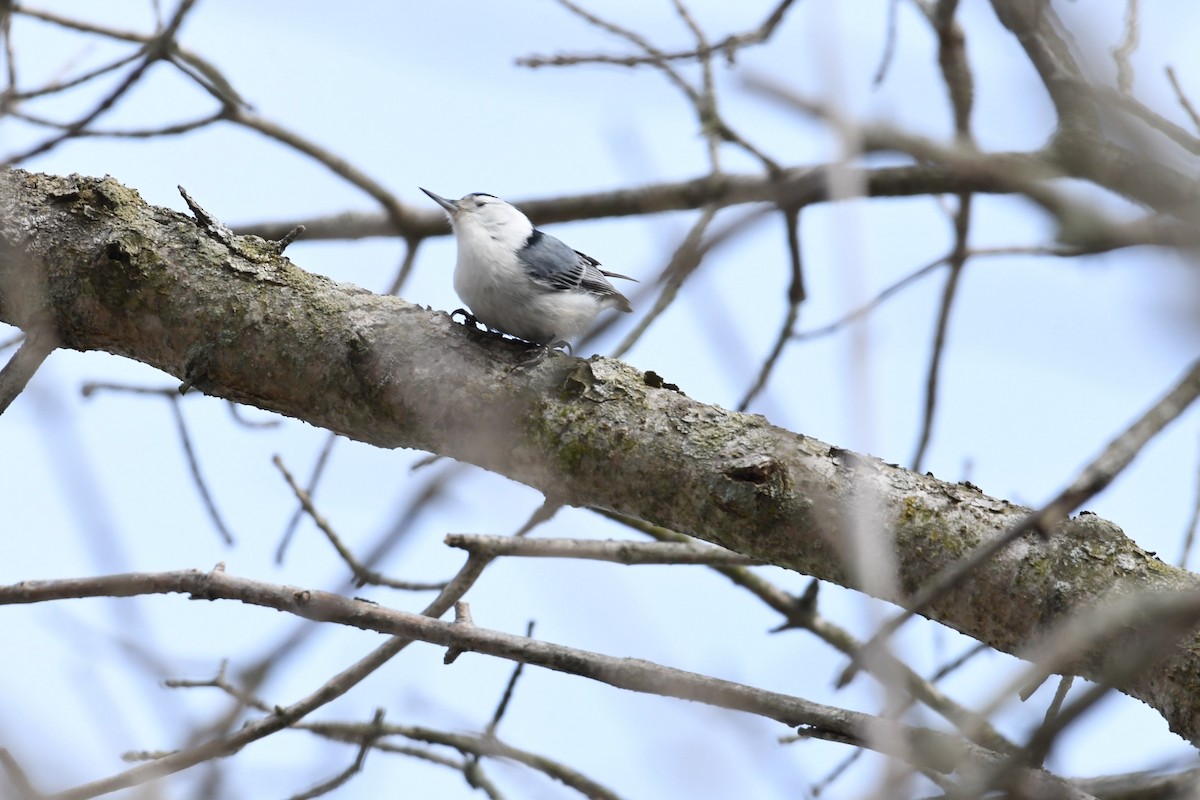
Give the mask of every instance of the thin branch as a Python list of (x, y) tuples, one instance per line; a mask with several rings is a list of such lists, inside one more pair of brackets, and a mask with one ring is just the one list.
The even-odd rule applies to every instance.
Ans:
[[(746, 590), (784, 617), (784, 622), (772, 630), (773, 633), (785, 630), (800, 628), (807, 630), (838, 651), (854, 658), (863, 645), (847, 631), (816, 613), (816, 597), (820, 582), (812, 579), (803, 595), (797, 597), (787, 593), (765, 578), (746, 567), (710, 564), (711, 569)], [(965, 731), (969, 731), (973, 741), (996, 752), (1010, 752), (1016, 747), (978, 715), (960, 706), (937, 689), (934, 684), (972, 655), (988, 647), (981, 644), (958, 660), (947, 665), (928, 681), (897, 659), (887, 668), (887, 675), (901, 675), (906, 690), (911, 696)], [(640, 531), (662, 543), (690, 545), (696, 541), (692, 537), (638, 520), (611, 513), (603, 513), (607, 517)], [(874, 675), (878, 661), (873, 661), (865, 666)], [(881, 673), (876, 675), (882, 684), (885, 676)]]
[(513, 537), (525, 537), (537, 527), (553, 518), (564, 505), (560, 502), (547, 496), (539, 507), (532, 512), (529, 518), (513, 533)]
[[(1071, 675), (1062, 675), (1056, 688), (1054, 696), (1044, 715), (1042, 726), (1050, 725), (1055, 718), (1061, 713), (1063, 704), (1067, 697), (1074, 682), (1075, 676)], [(1044, 758), (1047, 753), (1042, 753), (1040, 758), (1037, 762), (1039, 766), (1044, 762)]]
[(1164, 69), (1178, 101), (1191, 120), (1195, 129), (1200, 132), (1200, 114), (1192, 104), (1183, 90), (1174, 70), (1173, 66), (1168, 66)]
[(194, 449), (182, 410), (179, 395), (173, 392), (166, 396), (169, 402), (188, 466), (203, 503), (209, 516), (221, 537), (227, 545), (232, 545), (235, 540), (221, 514), (202, 474), (198, 457)]
[[(522, 673), (524, 666), (524, 662), (516, 662), (500, 701), (494, 713), (485, 730), (485, 735), (489, 737), (493, 736), (510, 703), (514, 693), (516, 684)], [(531, 638), (535, 627), (534, 621), (530, 620), (527, 624), (525, 638)]]
[(748, 566), (761, 565), (763, 562), (714, 545), (701, 544), (694, 541), (683, 543), (566, 539), (539, 539), (483, 535), (448, 534), (444, 542), (449, 546), (463, 549), (472, 554), (494, 557), (565, 558), (604, 561), (625, 565), (669, 565)]
[[(948, 734), (823, 705), (795, 697), (635, 659), (620, 658), (437, 619), (388, 608), (320, 591), (268, 584), (219, 572), (184, 571), (45, 581), (30, 581), (0, 588), (0, 604), (30, 603), (69, 598), (178, 593), (205, 600), (227, 599), (276, 609), (307, 618), (393, 634), (389, 643), (327, 683), (319, 692), (268, 717), (251, 723), (235, 733), (108, 778), (55, 796), (56, 800), (87, 797), (138, 783), (230, 752), (283, 727), (339, 696), (413, 640), (524, 662), (575, 675), (631, 691), (678, 698), (757, 715), (802, 728), (801, 733), (862, 746), (910, 760), (918, 767), (946, 772), (961, 768), (985, 769), (998, 763), (996, 754)], [(1025, 777), (1045, 788), (1063, 788), (1063, 782), (1043, 773), (1030, 772)]]
[[(642, 64), (656, 68), (685, 96), (695, 113), (702, 133), (709, 147), (710, 170), (714, 175), (720, 173), (717, 145), (721, 140), (739, 146), (762, 163), (771, 175), (781, 171), (777, 163), (734, 131), (718, 112), (711, 63), (714, 51), (681, 0), (672, 0), (677, 13), (692, 33), (697, 43), (693, 51), (695, 60), (700, 62), (702, 73), (700, 88), (692, 86), (670, 62), (665, 53), (643, 36), (625, 27), (604, 19), (583, 8), (572, 0), (558, 0), (559, 4), (592, 25), (632, 44), (646, 54)], [(584, 63), (567, 57), (553, 60), (537, 59), (518, 60), (518, 64), (531, 67), (548, 65), (563, 66), (573, 63)], [(781, 3), (768, 19), (772, 31), (790, 3)]]
[(41, 800), (45, 796), (34, 788), (25, 771), (7, 748), (0, 748), (0, 768), (17, 794), (18, 800)]
[(166, 399), (171, 409), (186, 461), (202, 501), (217, 531), (226, 544), (232, 545), (235, 541), (229, 527), (224, 520), (200, 468), (200, 462), (192, 441), (180, 404), (182, 398), (178, 390), (172, 387), (143, 387), (105, 382), (94, 381), (84, 383), (81, 387), (81, 393), (84, 398), (89, 398), (99, 391), (114, 391), (129, 394), (151, 395)]
[[(224, 112), (219, 111), (188, 121), (174, 123), (154, 128), (115, 130), (109, 130), (89, 128), (75, 130), (70, 134), (74, 138), (132, 138), (136, 139), (172, 136), (194, 131), (225, 119)], [(23, 111), (9, 110), (8, 115), (35, 125), (66, 131), (72, 129), (72, 123), (60, 123), (33, 115)]]
[(582, 55), (573, 54), (548, 57), (533, 56), (517, 59), (516, 63), (520, 66), (535, 68), (547, 66), (566, 66), (580, 64), (597, 63), (629, 67), (643, 66), (662, 61), (694, 60), (717, 54), (723, 54), (732, 65), (738, 50), (747, 46), (765, 43), (774, 32), (795, 0), (781, 0), (760, 26), (751, 31), (727, 36), (714, 44), (678, 51), (662, 51), (654, 55), (617, 56), (608, 54)]
[(88, 127), (96, 119), (108, 111), (123, 97), (154, 63), (165, 58), (173, 46), (173, 39), (195, 0), (181, 0), (174, 15), (164, 30), (143, 47), (143, 59), (118, 85), (86, 114), (66, 127), (60, 134), (51, 137), (23, 152), (8, 157), (2, 165), (9, 166), (47, 152)]
[(30, 329), (21, 345), (0, 371), (0, 415), (5, 411), (22, 391), (45, 360), (57, 348), (58, 337), (50, 328), (38, 326)]
[[(1109, 87), (1084, 84), (1079, 87), (1080, 91), (1093, 93), (1108, 103), (1115, 109), (1129, 114), (1144, 124), (1165, 136), (1177, 145), (1193, 155), (1200, 155), (1200, 139), (1193, 133), (1165, 118), (1130, 94), (1125, 94)], [(1179, 87), (1176, 86), (1177, 97), (1182, 100), (1186, 110), (1188, 101), (1179, 94)], [(1171, 68), (1167, 67), (1169, 77), (1173, 75)]]
[(955, 17), (959, 0), (938, 0), (930, 17), (939, 41), (938, 58), (943, 80), (947, 88), (954, 116), (954, 130), (960, 143), (973, 143), (970, 127), (970, 120), (974, 98), (974, 81), (966, 53), (965, 33)]
[(1134, 79), (1133, 69), (1130, 58), (1138, 46), (1140, 36), (1139, 13), (1139, 0), (1127, 0), (1125, 23), (1125, 35), (1121, 44), (1117, 47), (1112, 49), (1112, 55), (1117, 68), (1117, 90), (1125, 94), (1131, 93)]
[(227, 679), (228, 660), (222, 659), (217, 675), (212, 678), (203, 680), (183, 679), (168, 679), (163, 681), (162, 685), (166, 688), (176, 689), (217, 688), (224, 692), (243, 706), (266, 713), (272, 711), (272, 707), (264, 701), (250, 693), (239, 688)]
[[(696, 90), (687, 83), (676, 69), (668, 63), (665, 52), (660, 50), (644, 37), (629, 29), (599, 17), (571, 0), (557, 0), (559, 4), (591, 25), (612, 35), (625, 40), (645, 53), (645, 64), (659, 69), (688, 99), (693, 105), (697, 105), (698, 98)], [(539, 62), (517, 60), (519, 65), (534, 67), (549, 64), (544, 61)]]
[[(403, 636), (394, 636), (385, 643), (325, 683), (314, 692), (289, 706), (275, 708), (273, 713), (248, 723), (235, 732), (210, 739), (194, 747), (166, 754), (152, 762), (53, 795), (51, 800), (80, 800), (138, 785), (184, 770), (201, 763), (237, 752), (248, 744), (286, 728), (318, 708), (340, 697), (388, 661), (414, 640)], [(471, 557), (456, 576), (423, 613), (435, 618), (441, 616), (474, 583), (488, 563), (486, 559)], [(229, 577), (222, 572), (203, 573), (194, 571), (176, 574), (198, 592), (204, 592)], [(118, 575), (117, 580), (97, 579), (118, 585), (129, 588), (125, 578)], [(290, 602), (301, 600), (306, 593), (290, 595)], [(357, 606), (368, 605), (359, 601), (342, 600)], [(165, 591), (175, 591), (164, 583), (157, 583)], [(192, 591), (181, 584), (176, 587), (182, 591)], [(0, 599), (5, 596), (4, 588), (0, 586)], [(113, 593), (107, 590), (99, 594), (106, 596)], [(30, 587), (28, 582), (17, 586)]]
[(645, 313), (635, 326), (626, 336), (613, 352), (613, 358), (619, 358), (629, 351), (651, 325), (673, 302), (684, 282), (700, 265), (704, 251), (701, 244), (704, 234), (715, 217), (716, 207), (706, 207), (690, 229), (663, 272), (664, 277), (661, 290), (651, 309)]
[(373, 747), (378, 738), (382, 735), (382, 727), (384, 714), (382, 709), (377, 709), (372, 720), (361, 739), (356, 757), (352, 763), (343, 771), (309, 790), (292, 796), (289, 800), (308, 800), (327, 794), (345, 784), (355, 775), (361, 771), (367, 754)]
[(22, 5), (15, 9), (17, 13), (75, 31), (88, 34), (92, 34), (127, 42), (144, 43), (149, 41), (154, 37), (132, 31), (125, 31), (99, 25), (74, 18), (62, 16), (42, 9), (33, 8)]
[(1192, 548), (1200, 522), (1200, 468), (1197, 468), (1196, 490), (1193, 499), (1191, 515), (1187, 527), (1184, 541), (1177, 564), (1181, 568), (1185, 568), (1189, 554)]
[(884, 48), (872, 80), (872, 85), (877, 87), (881, 85), (887, 74), (893, 59), (896, 47), (898, 23), (898, 8), (900, 0), (889, 0), (885, 24), (885, 37)]
[(924, 408), (918, 444), (912, 460), (912, 470), (920, 471), (931, 438), (937, 403), (941, 366), (948, 335), (950, 315), (969, 252), (967, 243), (969, 232), (973, 194), (961, 194), (959, 198), (959, 206), (954, 218), (955, 238), (954, 247), (947, 261), (949, 271), (940, 303), (926, 380)]
[(241, 427), (254, 430), (271, 429), (278, 428), (283, 424), (283, 420), (276, 417), (268, 417), (258, 420), (252, 419), (246, 416), (242, 410), (243, 405), (239, 403), (228, 401), (226, 405), (232, 419)]
[(11, 2), (0, 4), (0, 37), (4, 42), (5, 72), (6, 82), (5, 89), (0, 95), (4, 95), (15, 92), (18, 84), (16, 69), (16, 60), (11, 33), (11, 25), (13, 10)]
[[(13, 91), (4, 97), (5, 104), (35, 99), (47, 95), (64, 91), (102, 76), (127, 65), (135, 61), (144, 55), (140, 49), (128, 55), (80, 74), (74, 78), (64, 81), (57, 81), (37, 89), (22, 91)], [(12, 113), (10, 109), (5, 108), (8, 113)]]
[[(793, 334), (793, 338), (800, 341), (820, 338), (834, 334), (851, 324), (866, 317), (892, 297), (948, 263), (950, 255), (946, 254), (927, 263), (887, 286), (867, 302), (825, 325)], [(1073, 248), (1034, 246), (1015, 246), (991, 248), (970, 248), (967, 256), (972, 259), (1018, 255), (1043, 255), (1064, 258), (1081, 256), (1083, 252)]]
[(375, 199), (384, 208), (395, 234), (410, 229), (412, 218), (418, 214), (405, 206), (389, 191), (375, 180), (344, 159), (321, 146), (246, 109), (230, 110), (226, 118), (233, 122), (260, 133), (312, 158), (335, 174), (357, 187)]
[[(418, 726), (390, 725), (384, 727), (384, 735), (397, 736), (441, 746), (450, 747), (477, 760), (482, 757), (503, 758), (537, 770), (592, 800), (621, 800), (618, 795), (579, 772), (551, 759), (513, 747), (492, 736), (445, 732)], [(358, 725), (342, 723), (323, 723), (302, 723), (296, 727), (333, 739), (353, 742)], [(381, 741), (376, 746), (380, 751), (397, 752), (434, 759), (433, 754), (413, 753), (404, 748)], [(446, 765), (465, 771), (465, 765), (447, 763)]]
[[(329, 433), (326, 437), (321, 449), (314, 464), (304, 491), (310, 499), (315, 491), (326, 466), (334, 445), (339, 437), (334, 433)], [(276, 564), (282, 564), (288, 547), (305, 513), (305, 506), (301, 503), (297, 507), (288, 521), (275, 552), (275, 560)]]
[(318, 527), (326, 536), (338, 554), (347, 565), (356, 578), (358, 586), (370, 584), (406, 591), (423, 591), (440, 590), (445, 587), (445, 583), (413, 582), (394, 580), (362, 564), (344, 544), (328, 522), (315, 507), (309, 494), (296, 481), (290, 472), (284, 465), (280, 456), (274, 455), (271, 461), (280, 472), (304, 510)]
[(405, 247), (404, 255), (399, 269), (385, 293), (391, 295), (398, 295), (400, 290), (407, 281), (415, 265), (417, 254), (423, 238), (410, 236), (404, 239)]
[(803, 270), (802, 253), (799, 236), (801, 208), (784, 210), (787, 249), (789, 257), (791, 279), (788, 291), (788, 305), (784, 319), (771, 350), (764, 362), (755, 380), (737, 406), (737, 410), (745, 411), (753, 400), (765, 387), (788, 342), (794, 337), (796, 325), (798, 321), (800, 306), (806, 298)]

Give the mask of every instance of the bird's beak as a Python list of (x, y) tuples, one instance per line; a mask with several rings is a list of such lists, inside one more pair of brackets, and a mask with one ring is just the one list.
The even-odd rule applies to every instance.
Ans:
[(459, 211), (459, 203), (442, 197), (422, 187), (421, 190), (453, 216)]

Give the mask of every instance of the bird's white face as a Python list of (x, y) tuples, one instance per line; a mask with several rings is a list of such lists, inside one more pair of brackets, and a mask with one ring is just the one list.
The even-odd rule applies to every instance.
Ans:
[(523, 244), (529, 237), (533, 230), (533, 226), (525, 215), (514, 206), (496, 197), (480, 193), (473, 193), (465, 196), (458, 201), (457, 208), (452, 214), (452, 222), (459, 233), (481, 234), (494, 241), (507, 245), (514, 250)]

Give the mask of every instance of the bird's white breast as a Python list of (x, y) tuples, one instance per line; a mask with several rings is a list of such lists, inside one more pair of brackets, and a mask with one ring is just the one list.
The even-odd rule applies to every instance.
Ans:
[(532, 225), (524, 215), (512, 208), (515, 214), (500, 218), (492, 217), (485, 222), (472, 218), (461, 218), (454, 224), (458, 251), (454, 277), (454, 289), (476, 318), (490, 327), (527, 340), (544, 344), (573, 338), (587, 329), (605, 304), (601, 298), (586, 292), (556, 290), (532, 279), (515, 255), (526, 243), (533, 231)]

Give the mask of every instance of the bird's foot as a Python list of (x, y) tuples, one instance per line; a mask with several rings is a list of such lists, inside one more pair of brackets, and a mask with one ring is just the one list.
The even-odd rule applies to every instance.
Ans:
[(571, 345), (566, 340), (556, 340), (548, 344), (531, 343), (528, 351), (509, 371), (530, 369), (542, 363), (548, 355), (557, 350), (565, 350), (568, 354), (572, 353)]
[(467, 310), (462, 308), (458, 308), (451, 312), (450, 317), (453, 322), (456, 316), (462, 316), (464, 325), (479, 331), (481, 325), (483, 325), (483, 330), (488, 330), (487, 326), (482, 324), (478, 319)]

